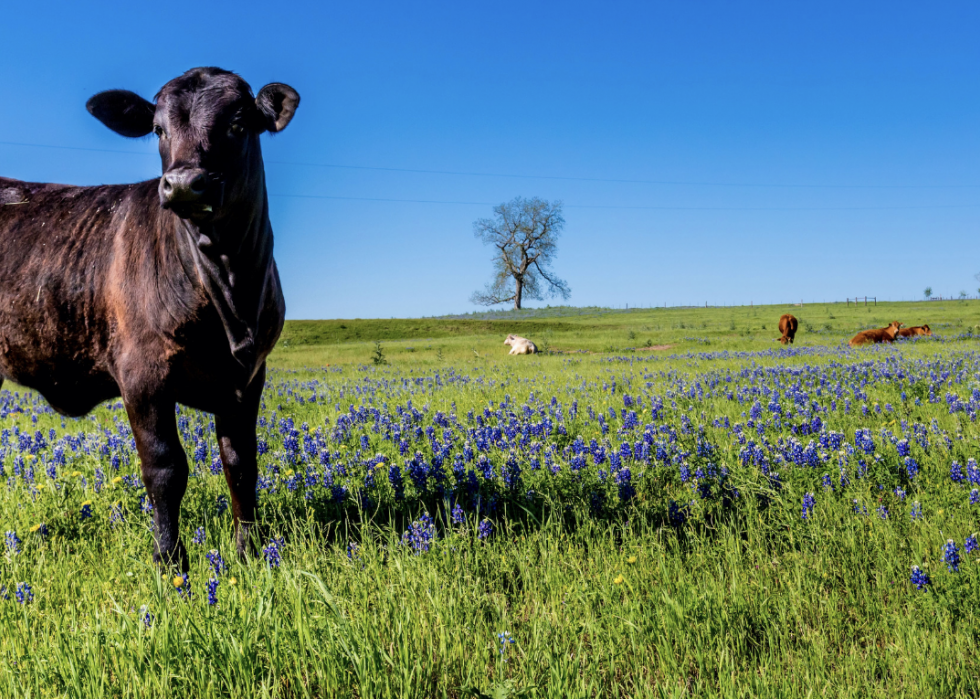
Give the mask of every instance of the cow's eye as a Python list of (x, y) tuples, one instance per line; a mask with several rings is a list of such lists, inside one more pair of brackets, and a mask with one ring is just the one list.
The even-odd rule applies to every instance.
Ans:
[(153, 126), (153, 132), (158, 138), (162, 138), (164, 134), (164, 130), (163, 129), (160, 125), (157, 124)]
[(236, 137), (240, 137), (244, 135), (245, 131), (244, 127), (240, 123), (236, 122), (231, 124), (229, 128), (229, 132), (232, 136)]

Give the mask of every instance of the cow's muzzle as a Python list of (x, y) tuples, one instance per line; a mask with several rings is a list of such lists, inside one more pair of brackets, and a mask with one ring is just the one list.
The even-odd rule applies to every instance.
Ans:
[(206, 200), (212, 182), (206, 170), (193, 168), (181, 168), (168, 171), (161, 178), (159, 189), (161, 205), (182, 216), (188, 216), (194, 214), (211, 213), (211, 203)]

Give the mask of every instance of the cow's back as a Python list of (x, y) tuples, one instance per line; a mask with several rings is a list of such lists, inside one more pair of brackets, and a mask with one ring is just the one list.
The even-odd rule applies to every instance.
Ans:
[(95, 187), (82, 187), (29, 183), (0, 178), (0, 376), (37, 389), (58, 409), (70, 414), (81, 414), (118, 391), (110, 374), (112, 332), (118, 322), (109, 303), (107, 291), (117, 249), (117, 234), (136, 195), (154, 183)]

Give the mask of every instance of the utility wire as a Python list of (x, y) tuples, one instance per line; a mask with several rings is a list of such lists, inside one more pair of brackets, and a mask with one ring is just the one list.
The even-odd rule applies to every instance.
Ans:
[[(537, 175), (418, 169), (318, 163), (297, 161), (265, 160), (268, 164), (337, 169), (420, 174), (450, 175), (455, 176), (570, 181), (606, 183), (697, 186), (718, 187), (821, 189), (973, 189), (980, 188), (980, 184), (920, 185), (885, 185), (875, 184), (867, 185), (845, 184), (752, 183), (638, 179), (577, 177), (553, 175)], [(145, 153), (123, 150), (0, 141), (0, 145), (108, 153), (156, 157), (156, 153)]]
[[(699, 207), (624, 205), (585, 205), (563, 204), (564, 208), (583, 209), (615, 209), (671, 211), (842, 211), (871, 211), (937, 209), (963, 209), (980, 208), (980, 203), (971, 205), (901, 206), (835, 207)], [(435, 204), (485, 206), (497, 206), (500, 202), (486, 202), (385, 198), (320, 195), (284, 194), (269, 193), (269, 197), (322, 200)]]
[[(413, 173), (444, 174), (468, 176), (507, 177), (530, 179), (547, 179), (576, 181), (631, 183), (703, 185), (708, 186), (757, 187), (837, 188), (942, 188), (942, 186), (882, 185), (778, 185), (719, 183), (673, 182), (663, 181), (563, 177), (478, 173), (321, 164), (268, 160), (274, 164)], [(565, 204), (567, 209), (676, 211), (862, 211), (966, 209), (979, 208), (980, 204), (972, 205), (831, 207), (705, 207), (622, 205), (587, 205)], [(320, 200), (484, 206), (495, 206), (500, 202), (485, 202), (320, 195), (290, 194), (270, 194), (269, 197)], [(146, 156), (154, 156), (157, 154), (120, 150), (0, 141), (0, 145)], [(957, 188), (969, 188), (975, 185), (950, 185)]]

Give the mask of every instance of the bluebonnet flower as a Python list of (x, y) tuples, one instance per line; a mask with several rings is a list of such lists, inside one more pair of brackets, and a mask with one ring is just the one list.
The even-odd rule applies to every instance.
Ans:
[(928, 575), (921, 570), (918, 566), (913, 566), (910, 581), (918, 590), (923, 591), (925, 590), (927, 585), (931, 582)]
[(8, 530), (5, 535), (7, 551), (12, 555), (16, 555), (20, 553), (20, 548), (21, 540), (13, 530)]
[(782, 482), (779, 473), (771, 473), (768, 478), (771, 486), (773, 490), (780, 491), (782, 488)]
[(971, 505), (975, 505), (980, 503), (980, 490), (975, 488), (970, 491), (969, 501)]
[(898, 449), (898, 455), (902, 457), (903, 459), (907, 456), (911, 455), (912, 451), (909, 447), (909, 440), (905, 439), (900, 439), (895, 446), (896, 449)]
[(634, 497), (636, 491), (631, 482), (631, 472), (628, 467), (620, 469), (616, 474), (616, 479), (619, 489), (619, 496), (621, 501), (625, 503)]
[(980, 544), (978, 544), (977, 535), (971, 535), (966, 537), (964, 548), (965, 553), (969, 554), (976, 552), (980, 549)]
[(417, 554), (425, 553), (429, 551), (433, 542), (435, 533), (433, 520), (428, 514), (424, 514), (416, 521), (412, 522), (407, 531), (403, 534), (402, 543), (409, 546)]
[(353, 541), (349, 541), (347, 548), (347, 555), (348, 559), (353, 560), (357, 560), (360, 556), (360, 546), (357, 542)]
[(270, 568), (278, 568), (281, 564), (281, 548), (284, 542), (283, 538), (274, 538), (270, 541), (269, 545), (263, 548), (263, 553)]
[(219, 551), (212, 549), (206, 556), (214, 575), (218, 576), (226, 571), (226, 565)]
[(501, 657), (505, 657), (506, 647), (507, 649), (508, 644), (514, 644), (515, 642), (511, 635), (509, 631), (504, 631), (498, 634), (498, 640), (500, 644), (500, 653)]
[(980, 485), (980, 470), (975, 459), (972, 458), (967, 460), (967, 480), (974, 485)]
[(478, 538), (482, 540), (488, 539), (493, 533), (493, 524), (489, 520), (485, 519), (479, 524), (478, 531)]
[(125, 522), (124, 512), (120, 503), (116, 503), (111, 506), (110, 511), (110, 524), (114, 529), (117, 525)]
[(21, 605), (27, 605), (34, 601), (34, 594), (29, 584), (25, 582), (19, 582), (16, 587), (16, 592), (15, 592), (17, 600)]
[(153, 615), (151, 614), (147, 605), (142, 605), (139, 610), (139, 616), (145, 628), (151, 628), (153, 621)]
[(962, 483), (965, 479), (962, 470), (962, 468), (958, 462), (952, 461), (950, 469), (950, 476), (951, 480), (955, 483)]
[(950, 572), (958, 572), (959, 570), (960, 557), (959, 550), (954, 541), (950, 538), (944, 548), (944, 552), (943, 559), (946, 564)]
[(922, 518), (922, 513), (921, 506), (919, 502), (914, 502), (910, 512), (910, 516), (913, 521)]
[(804, 521), (808, 520), (812, 512), (815, 502), (813, 493), (808, 492), (803, 496), (802, 507), (802, 518)]
[(904, 501), (906, 496), (906, 492), (901, 487), (895, 487), (894, 494), (900, 501)]
[(910, 457), (905, 457), (905, 467), (909, 480), (913, 479), (919, 472), (919, 467), (916, 461)]
[(822, 477), (822, 484), (825, 489), (829, 490), (833, 490), (834, 486), (833, 487), (833, 482), (829, 474), (830, 473), (824, 473)]
[[(855, 433), (855, 446), (863, 451), (866, 455), (870, 455), (874, 454), (875, 448), (875, 444), (871, 435), (870, 429), (858, 429)], [(866, 412), (866, 405), (864, 409)]]
[(877, 511), (881, 519), (888, 519), (889, 513), (886, 507), (882, 505), (882, 506), (878, 507), (876, 511)]
[(218, 603), (217, 594), (217, 590), (220, 582), (215, 578), (211, 578), (207, 584), (207, 588), (208, 596), (207, 601), (209, 606), (213, 606)]
[(675, 501), (671, 500), (668, 507), (668, 518), (671, 525), (675, 527), (680, 527), (685, 523), (687, 516), (685, 511), (679, 507)]
[(457, 502), (454, 506), (451, 512), (451, 518), (452, 524), (456, 525), (460, 525), (464, 524), (466, 520), (464, 512), (459, 504)]
[(174, 586), (177, 590), (181, 598), (189, 601), (192, 597), (191, 586), (188, 573), (183, 573), (185, 574), (175, 576), (172, 581)]
[(206, 533), (204, 527), (198, 527), (195, 532), (192, 538), (192, 543), (198, 545), (202, 545), (206, 543)]
[(228, 500), (226, 496), (222, 494), (217, 496), (216, 505), (216, 513), (219, 517), (226, 511), (229, 505)]
[(404, 486), (403, 481), (399, 467), (393, 464), (389, 469), (388, 478), (394, 490), (396, 500), (404, 500)]
[(853, 510), (855, 514), (864, 515), (866, 516), (868, 514), (867, 509), (859, 500), (855, 499), (854, 498), (853, 503)]
[(83, 520), (93, 517), (92, 506), (91, 501), (87, 501), (82, 503), (80, 514), (80, 518)]

